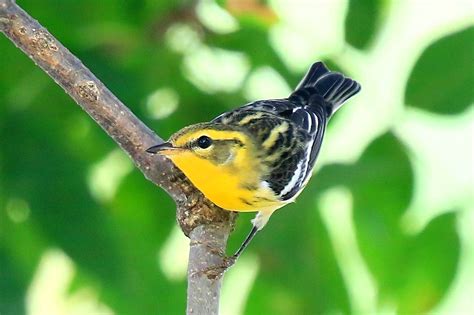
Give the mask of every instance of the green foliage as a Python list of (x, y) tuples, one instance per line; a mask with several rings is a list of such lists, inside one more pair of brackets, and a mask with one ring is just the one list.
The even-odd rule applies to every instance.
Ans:
[[(455, 213), (449, 213), (437, 217), (430, 222), (420, 234), (414, 236), (406, 234), (401, 227), (400, 221), (412, 198), (413, 176), (406, 150), (393, 135), (387, 134), (374, 141), (356, 164), (349, 166), (330, 166), (320, 173), (323, 182), (331, 182), (339, 178), (339, 183), (350, 188), (354, 198), (354, 218), (358, 241), (362, 254), (379, 285), (380, 297), (379, 304), (394, 298), (398, 299), (400, 314), (415, 313), (426, 313), (438, 303), (454, 277), (460, 246), (455, 225)], [(346, 179), (340, 179), (342, 174), (346, 174)]]
[[(54, 298), (64, 314), (78, 306), (78, 301), (92, 304), (91, 313), (103, 306), (117, 314), (183, 314), (185, 307), (186, 279), (179, 265), (186, 256), (186, 249), (171, 241), (176, 224), (173, 202), (165, 193), (144, 179), (99, 127), (58, 87), (9, 41), (0, 36), (0, 263), (0, 315), (24, 314), (47, 296)], [(394, 115), (391, 124), (380, 134), (371, 133), (368, 147), (360, 142), (360, 156), (351, 163), (340, 164), (330, 160), (317, 172), (297, 201), (278, 212), (229, 275), (243, 264), (246, 257), (258, 257), (251, 263), (258, 266), (258, 272), (235, 314), (317, 314), (381, 312), (392, 309), (402, 314), (436, 312), (460, 271), (463, 243), (458, 221), (466, 206), (453, 201), (451, 209), (418, 209), (428, 218), (414, 231), (406, 221), (414, 202), (420, 199), (422, 188), (416, 150), (409, 150), (396, 131), (403, 119)], [(270, 2), (252, 1), (251, 12), (227, 14), (238, 26), (236, 30), (221, 34), (208, 29), (195, 12), (195, 5), (186, 1), (95, 1), (26, 1), (17, 1), (54, 34), (142, 119), (164, 138), (185, 125), (210, 119), (222, 112), (248, 101), (248, 90), (272, 85), (269, 78), (263, 78), (263, 85), (251, 85), (254, 71), (263, 67), (273, 68), (292, 88), (302, 75), (287, 65), (282, 57), (287, 48), (275, 46), (273, 30), (286, 14), (270, 6)], [(473, 27), (452, 33), (441, 33), (422, 54), (405, 83), (407, 111), (400, 115), (408, 118), (411, 106), (423, 111), (454, 115), (465, 112), (473, 102), (474, 71), (472, 58), (474, 31)], [(345, 26), (345, 41), (368, 54), (391, 13), (386, 1), (350, 1), (346, 19), (341, 21)], [(219, 61), (228, 52), (237, 52), (249, 66), (238, 88), (207, 90), (195, 83), (190, 67), (211, 75), (203, 76), (206, 83), (235, 80), (236, 74)], [(330, 124), (327, 142), (331, 141), (330, 131), (345, 129), (339, 124), (345, 115), (351, 125), (366, 128), (362, 115), (381, 99), (371, 99), (369, 83), (378, 78), (367, 78), (361, 94), (347, 106), (360, 106), (357, 113), (343, 107)], [(180, 98), (175, 112), (160, 120), (152, 120), (147, 97), (160, 88), (172, 89)], [(332, 69), (341, 69), (360, 81), (366, 77), (364, 61), (348, 59), (344, 51), (323, 56)], [(251, 214), (242, 214), (229, 243), (229, 252), (238, 246), (250, 227)], [(339, 199), (332, 204), (322, 203), (335, 188), (347, 191), (348, 206), (337, 210)], [(241, 283), (224, 281), (233, 299), (242, 295)], [(178, 50), (170, 42), (173, 31), (184, 26), (175, 38), (182, 47)], [(47, 290), (65, 281), (65, 287), (57, 295)], [(302, 37), (308, 41), (316, 41), (310, 28)], [(164, 260), (179, 271), (175, 274), (162, 265)], [(51, 267), (56, 275), (40, 281)], [(366, 271), (361, 275), (353, 275), (353, 266)], [(229, 1), (218, 1), (219, 8), (226, 9)], [(204, 49), (204, 60), (192, 61)], [(360, 297), (373, 291), (373, 301)], [(443, 167), (448, 167), (457, 160), (454, 155)], [(218, 53), (208, 57), (206, 48)], [(249, 271), (241, 268), (240, 279)], [(308, 4), (305, 11), (318, 9)], [(330, 147), (326, 142), (321, 155)], [(370, 280), (361, 283), (359, 276)]]
[(409, 80), (407, 84), (406, 95), (406, 103), (412, 106), (437, 113), (444, 114), (458, 114), (463, 111), (474, 102), (474, 67), (473, 63), (474, 45), (474, 27), (470, 27), (441, 39), (433, 44), (424, 51), (412, 72)]
[[(426, 228), (419, 235), (409, 238), (406, 250), (406, 255), (401, 262), (399, 272), (397, 272), (397, 277), (401, 273), (405, 274), (410, 281), (398, 281), (400, 282), (396, 289), (396, 293), (400, 301), (399, 311), (404, 314), (409, 313), (419, 313), (426, 312), (432, 308), (442, 297), (451, 284), (456, 270), (459, 257), (459, 240), (456, 234), (456, 217), (453, 212), (438, 216), (432, 220)], [(421, 298), (415, 299), (412, 297), (417, 295)]]
[(11, 256), (3, 251), (0, 251), (0, 267), (2, 271), (0, 275), (0, 291), (2, 294), (0, 301), (0, 309), (7, 314), (20, 314), (24, 313), (24, 305), (21, 301), (25, 294), (25, 289), (28, 284), (24, 279), (20, 279), (21, 277), (18, 273), (18, 271), (10, 260)]
[(367, 48), (375, 36), (383, 17), (384, 11), (388, 1), (384, 0), (349, 0), (349, 9), (345, 24), (346, 42), (359, 49)]

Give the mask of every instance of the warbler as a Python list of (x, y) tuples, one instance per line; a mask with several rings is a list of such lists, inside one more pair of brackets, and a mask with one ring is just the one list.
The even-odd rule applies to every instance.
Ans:
[(195, 124), (184, 128), (172, 135), (168, 141), (149, 148), (145, 151), (153, 154), (158, 153), (170, 159), (209, 200), (225, 210), (242, 212), (259, 211), (252, 221), (254, 227), (238, 250), (232, 257), (237, 259), (258, 231), (262, 229), (276, 210), (293, 201), (301, 192), (310, 178), (321, 146), (328, 120), (340, 107), (345, 101), (360, 91), (360, 84), (340, 73), (331, 71), (321, 62), (315, 62), (291, 95), (287, 98), (256, 101), (222, 114), (209, 122)]

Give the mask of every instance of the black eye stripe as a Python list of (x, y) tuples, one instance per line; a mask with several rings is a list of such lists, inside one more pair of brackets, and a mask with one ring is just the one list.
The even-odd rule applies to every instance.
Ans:
[(231, 141), (237, 144), (241, 147), (245, 146), (244, 145), (244, 143), (240, 140), (236, 138), (232, 139)]
[(240, 140), (236, 138), (232, 138), (234, 139), (227, 139), (213, 140), (213, 143), (232, 143), (237, 144), (241, 147), (245, 146), (244, 145), (244, 143)]

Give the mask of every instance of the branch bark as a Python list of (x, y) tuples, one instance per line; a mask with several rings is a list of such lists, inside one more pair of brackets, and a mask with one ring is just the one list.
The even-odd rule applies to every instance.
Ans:
[(223, 257), (228, 236), (233, 229), (236, 214), (220, 209), (204, 197), (171, 162), (162, 157), (146, 154), (145, 149), (163, 141), (141, 121), (98, 79), (66, 48), (43, 27), (12, 0), (0, 0), (0, 31), (28, 56), (74, 99), (81, 108), (88, 113), (129, 156), (147, 179), (162, 188), (173, 198), (177, 206), (177, 219), (183, 232), (190, 238), (190, 248), (188, 272), (188, 301), (187, 310), (188, 314), (218, 314), (220, 286), (223, 274), (204, 272), (214, 266), (224, 264)]

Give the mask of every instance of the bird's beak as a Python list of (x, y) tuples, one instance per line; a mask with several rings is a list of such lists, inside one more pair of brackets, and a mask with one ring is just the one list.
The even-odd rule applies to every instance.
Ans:
[(171, 155), (178, 153), (178, 151), (181, 151), (181, 148), (173, 147), (173, 145), (169, 142), (165, 142), (151, 147), (146, 150), (146, 152), (153, 154), (158, 154), (166, 156)]

